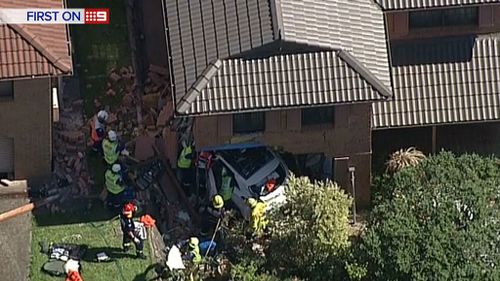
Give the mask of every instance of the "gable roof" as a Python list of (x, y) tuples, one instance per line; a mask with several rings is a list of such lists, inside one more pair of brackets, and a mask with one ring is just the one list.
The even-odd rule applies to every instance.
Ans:
[[(0, 25), (0, 79), (13, 79), (40, 76), (68, 74), (72, 73), (72, 65), (69, 40), (65, 25), (29, 25), (7, 24), (5, 25)], [(62, 8), (64, 3), (60, 0), (38, 0), (29, 2), (29, 7), (44, 8)], [(24, 0), (0, 0), (0, 5), (4, 8), (25, 8), (28, 3)]]
[[(383, 12), (370, 0), (328, 0), (322, 1), (300, 0), (289, 1), (273, 0), (214, 0), (210, 1), (198, 0), (183, 1), (177, 0), (166, 0), (166, 18), (168, 29), (169, 47), (172, 58), (171, 65), (175, 90), (174, 95), (178, 110), (181, 99), (193, 101), (192, 97), (185, 96), (197, 80), (201, 79), (210, 62), (231, 60), (236, 58), (245, 59), (243, 54), (278, 41), (297, 43), (311, 47), (310, 52), (316, 52), (318, 47), (330, 51), (344, 50), (350, 53), (360, 62), (358, 66), (363, 69), (357, 73), (362, 75), (364, 80), (379, 79), (385, 89), (390, 86), (389, 66), (384, 28)], [(386, 94), (379, 92), (378, 100)], [(240, 74), (232, 73), (227, 75), (239, 76)], [(211, 110), (211, 106), (201, 106), (205, 108)], [(183, 115), (190, 110), (182, 110)], [(364, 100), (371, 100), (367, 95)], [(277, 54), (284, 57), (285, 53)], [(198, 108), (192, 112), (199, 112)], [(262, 95), (271, 95), (269, 92)]]
[(379, 94), (390, 96), (390, 90), (369, 73), (363, 73), (364, 69), (358, 61), (350, 54), (344, 51), (329, 51), (312, 53), (276, 56), (264, 59), (243, 60), (237, 59), (217, 60), (209, 66), (177, 105), (177, 110), (182, 113), (191, 115), (200, 114), (216, 114), (288, 107), (300, 107), (316, 105), (323, 105), (347, 102), (359, 102), (379, 99)]
[(393, 65), (392, 69), (394, 85), (393, 92), (394, 96), (391, 101), (373, 103), (374, 121), (374, 127), (379, 128), (410, 126), (458, 122), (469, 122), (500, 119), (500, 38), (498, 34), (478, 37), (464, 37), (408, 42), (393, 46)]
[(388, 87), (390, 86), (389, 64), (383, 11), (371, 0), (281, 0), (275, 0), (277, 15), (277, 24), (282, 40), (324, 47), (349, 51), (373, 74)]
[(431, 8), (446, 7), (457, 6), (481, 4), (494, 3), (500, 3), (500, 0), (374, 0), (385, 10), (395, 10), (412, 9)]

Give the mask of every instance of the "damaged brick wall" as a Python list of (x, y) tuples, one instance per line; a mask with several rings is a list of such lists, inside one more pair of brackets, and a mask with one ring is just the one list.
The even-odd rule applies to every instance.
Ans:
[[(371, 154), (371, 103), (363, 104), (341, 105), (335, 106), (335, 113), (333, 125), (311, 126), (305, 127), (301, 126), (301, 109), (273, 111), (266, 112), (266, 131), (258, 134), (234, 136), (232, 130), (232, 115), (225, 115), (196, 118), (193, 130), (197, 148), (201, 147), (249, 141), (257, 141), (267, 145), (280, 147), (284, 150), (294, 154), (317, 153), (324, 153), (329, 157), (350, 157), (350, 164), (356, 168), (356, 197), (359, 206), (369, 206), (370, 198)], [(336, 171), (336, 173), (342, 172), (347, 173), (349, 171)]]
[(50, 82), (48, 78), (40, 78), (36, 79), (17, 80), (13, 82), (14, 100), (0, 100), (0, 134), (14, 139), (14, 157), (15, 177), (19, 179), (37, 176), (48, 175), (51, 171), (51, 161), (52, 157), (51, 136), (52, 126), (51, 121), (52, 107), (50, 87)]

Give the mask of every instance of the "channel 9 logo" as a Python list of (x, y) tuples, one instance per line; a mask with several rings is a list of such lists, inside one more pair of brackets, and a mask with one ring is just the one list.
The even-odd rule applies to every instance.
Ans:
[(110, 13), (109, 8), (96, 8), (74, 9), (40, 9), (36, 8), (34, 9), (0, 9), (0, 24), (95, 24), (109, 24), (110, 20)]

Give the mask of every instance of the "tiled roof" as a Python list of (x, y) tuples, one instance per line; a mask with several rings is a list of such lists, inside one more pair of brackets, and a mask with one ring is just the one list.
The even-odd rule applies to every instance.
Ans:
[(278, 26), (281, 30), (281, 36), (283, 40), (297, 42), (334, 49), (348, 50), (380, 80), (390, 88), (389, 62), (386, 41), (384, 18), (383, 11), (371, 0), (275, 0), (277, 8), (277, 14)]
[[(269, 0), (214, 0), (210, 1), (198, 0), (183, 1), (179, 0), (166, 0), (166, 16), (169, 33), (170, 51), (172, 58), (171, 65), (175, 90), (176, 102), (179, 106), (181, 99), (192, 98), (186, 96), (195, 82), (202, 78), (203, 72), (211, 62), (219, 60), (229, 63), (230, 59), (238, 58), (255, 59), (246, 55), (263, 48), (268, 51), (266, 56), (287, 54), (281, 49), (272, 51), (266, 49), (281, 46), (277, 42), (296, 44), (305, 47), (301, 54), (321, 50), (335, 51), (342, 50), (350, 52), (359, 62), (360, 72), (365, 73), (364, 77), (372, 77), (376, 84), (382, 83), (384, 88), (390, 86), (389, 66), (384, 28), (383, 11), (371, 0), (295, 0), (291, 1)], [(192, 112), (205, 112), (205, 107), (200, 107)], [(242, 99), (238, 104), (248, 104)], [(332, 78), (345, 78), (350, 76), (340, 76)], [(216, 86), (209, 91), (219, 90)], [(277, 100), (285, 102), (282, 106), (287, 105), (284, 99)], [(342, 83), (348, 84), (352, 82), (347, 80)], [(213, 97), (220, 95), (214, 92)], [(355, 97), (356, 93), (347, 96)], [(271, 103), (265, 106), (276, 106)], [(186, 109), (181, 112), (191, 112)], [(228, 67), (225, 71), (232, 70)], [(331, 93), (325, 93), (326, 97)]]
[[(35, 76), (39, 76), (68, 74), (72, 72), (72, 64), (69, 47), (70, 47), (65, 25), (22, 25), (10, 24), (8, 25), (0, 25), (0, 79), (11, 79)], [(60, 0), (30, 0), (29, 3), (24, 0), (0, 0), (0, 6), (3, 8), (24, 8), (28, 6), (35, 8), (62, 8), (64, 3)]]
[(500, 0), (374, 0), (385, 10), (413, 9), (422, 8), (430, 8), (450, 6), (455, 6), (480, 4), (495, 3), (500, 3)]
[(313, 53), (275, 56), (270, 58), (249, 60), (237, 59), (217, 60), (207, 68), (181, 101), (177, 105), (178, 112), (191, 115), (200, 114), (213, 114), (290, 107), (332, 104), (346, 102), (358, 102), (379, 100), (390, 95), (390, 91), (370, 73), (365, 71), (359, 62), (346, 51), (329, 51)]
[(210, 1), (200, 0), (166, 0), (166, 15), (169, 32), (169, 38), (176, 97), (177, 101), (184, 95), (211, 61), (221, 58), (226, 58), (274, 41), (270, 8), (267, 0), (214, 0)]
[(386, 127), (413, 126), (457, 122), (469, 122), (500, 119), (500, 38), (491, 35), (478, 38), (455, 38), (406, 43), (393, 46), (393, 76), (394, 82), (393, 97), (391, 101), (374, 103), (373, 107), (374, 115), (374, 127), (381, 128)]

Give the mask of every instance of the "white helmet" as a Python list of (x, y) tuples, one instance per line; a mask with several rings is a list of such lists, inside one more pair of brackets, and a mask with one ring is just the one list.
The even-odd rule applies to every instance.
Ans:
[(117, 135), (115, 131), (111, 130), (108, 133), (108, 139), (111, 141), (116, 141), (117, 139)]
[(97, 117), (98, 121), (101, 123), (102, 123), (106, 122), (108, 118), (108, 113), (104, 110), (102, 110), (98, 112)]
[(115, 173), (117, 173), (121, 171), (121, 165), (119, 164), (113, 164), (112, 167), (112, 171)]

